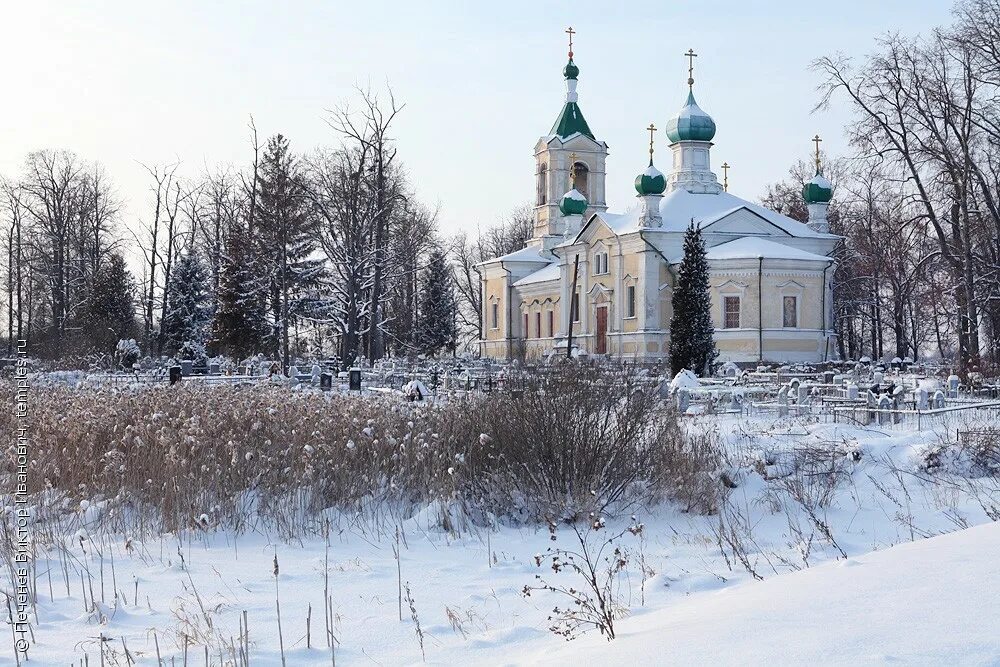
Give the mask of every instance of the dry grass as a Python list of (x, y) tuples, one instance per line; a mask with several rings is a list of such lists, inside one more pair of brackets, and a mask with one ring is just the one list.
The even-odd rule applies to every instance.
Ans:
[[(679, 498), (691, 510), (711, 510), (715, 507), (717, 455), (711, 443), (691, 443), (681, 434), (671, 410), (627, 372), (563, 369), (527, 387), (519, 398), (509, 393), (453, 399), (433, 405), (404, 402), (393, 396), (352, 397), (267, 386), (161, 387), (135, 389), (75, 389), (57, 385), (33, 389), (30, 396), (32, 462), (29, 488), (51, 512), (77, 513), (80, 501), (89, 501), (89, 522), (114, 531), (145, 534), (189, 528), (251, 530), (266, 526), (294, 536), (318, 529), (324, 509), (332, 508), (350, 515), (394, 520), (436, 500), (475, 519), (489, 514), (524, 521), (548, 515), (567, 516), (665, 497)], [(0, 418), (0, 431), (11, 444), (14, 423), (9, 411)]]

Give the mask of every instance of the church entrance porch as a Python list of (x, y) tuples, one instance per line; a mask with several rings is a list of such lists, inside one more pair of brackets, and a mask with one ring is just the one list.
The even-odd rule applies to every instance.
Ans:
[(597, 306), (595, 313), (596, 327), (595, 354), (607, 354), (608, 311), (608, 306)]

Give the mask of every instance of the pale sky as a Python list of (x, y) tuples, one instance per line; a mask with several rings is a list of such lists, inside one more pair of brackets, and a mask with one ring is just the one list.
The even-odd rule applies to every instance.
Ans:
[[(448, 233), (491, 223), (516, 205), (533, 199), (533, 145), (549, 130), (564, 101), (565, 27), (574, 26), (581, 109), (596, 137), (609, 143), (607, 194), (611, 210), (623, 210), (634, 202), (633, 179), (646, 165), (646, 127), (652, 120), (660, 129), (680, 107), (686, 94), (686, 49), (696, 49), (696, 96), (718, 125), (712, 166), (730, 162), (730, 191), (754, 200), (768, 183), (783, 178), (792, 162), (810, 155), (810, 137), (819, 132), (832, 155), (845, 151), (843, 108), (812, 114), (819, 77), (807, 68), (812, 58), (840, 51), (859, 56), (872, 50), (874, 37), (889, 31), (922, 32), (950, 20), (951, 0), (842, 0), (838, 3), (721, 1), (621, 3), (601, 2), (220, 2), (57, 2), (0, 0), (4, 28), (0, 37), (0, 175), (15, 176), (29, 150), (60, 147), (104, 164), (126, 206), (123, 223), (148, 213), (147, 176), (139, 164), (181, 161), (183, 174), (197, 175), (205, 165), (244, 164), (249, 160), (247, 122), (252, 113), (262, 137), (281, 131), (300, 153), (339, 140), (324, 121), (326, 110), (351, 97), (354, 84), (390, 85), (406, 107), (395, 126), (401, 155), (423, 202), (441, 205), (441, 230)], [(663, 131), (657, 133), (660, 167), (669, 165)]]

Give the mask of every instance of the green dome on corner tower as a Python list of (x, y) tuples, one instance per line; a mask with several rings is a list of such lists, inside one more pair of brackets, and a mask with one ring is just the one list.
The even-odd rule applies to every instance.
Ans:
[(635, 188), (639, 195), (660, 195), (666, 190), (666, 181), (663, 174), (651, 164), (650, 164), (645, 171), (638, 175), (635, 180)]
[(832, 198), (832, 183), (817, 171), (816, 175), (809, 181), (805, 183), (802, 193), (803, 198), (807, 204), (822, 203), (829, 203)]
[(693, 95), (693, 91), (689, 91), (686, 103), (678, 113), (667, 122), (665, 130), (667, 136), (672, 143), (683, 141), (710, 141), (714, 138), (716, 131), (716, 125), (713, 119), (698, 106)]
[(560, 201), (559, 208), (563, 215), (567, 216), (572, 215), (582, 215), (586, 209), (588, 204), (586, 198), (579, 191), (574, 188), (565, 194)]

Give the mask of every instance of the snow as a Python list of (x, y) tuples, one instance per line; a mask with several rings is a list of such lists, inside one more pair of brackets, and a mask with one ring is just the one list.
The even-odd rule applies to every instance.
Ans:
[(663, 176), (662, 172), (659, 171), (654, 165), (650, 164), (643, 173), (643, 175), (648, 176), (654, 178), (658, 176)]
[(811, 183), (828, 190), (832, 190), (833, 186), (831, 182), (825, 177), (822, 174), (818, 173), (810, 180), (810, 184)]
[[(979, 497), (970, 494), (972, 478), (943, 484), (920, 472), (928, 452), (970, 424), (943, 420), (923, 432), (893, 426), (865, 427), (769, 417), (713, 416), (685, 418), (685, 428), (718, 435), (728, 449), (737, 484), (730, 501), (746, 511), (755, 536), (748, 555), (765, 580), (755, 582), (738, 563), (728, 566), (712, 533), (720, 515), (700, 516), (670, 504), (629, 508), (645, 526), (642, 537), (626, 536), (622, 545), (654, 572), (645, 579), (633, 564), (624, 589), (631, 615), (616, 622), (617, 639), (610, 643), (594, 632), (569, 643), (547, 631), (552, 607), (564, 602), (549, 593), (520, 595), (539, 572), (533, 557), (550, 546), (573, 547), (571, 532), (560, 526), (553, 542), (545, 526), (498, 524), (490, 516), (471, 526), (457, 504), (440, 501), (376, 522), (331, 511), (330, 547), (315, 532), (287, 542), (259, 528), (241, 536), (212, 529), (212, 507), (192, 507), (193, 530), (147, 538), (104, 534), (95, 524), (108, 502), (98, 499), (80, 501), (64, 540), (69, 562), (90, 567), (98, 609), (84, 611), (79, 574), (63, 582), (63, 561), (54, 550), (39, 554), (39, 607), (31, 665), (79, 664), (85, 653), (96, 666), (99, 632), (120, 652), (122, 637), (141, 664), (155, 664), (154, 630), (166, 663), (181, 662), (180, 630), (203, 626), (202, 604), (218, 636), (237, 637), (241, 613), (248, 612), (252, 665), (281, 665), (271, 558), (279, 558), (278, 592), (288, 665), (330, 665), (323, 634), (323, 575), (328, 572), (335, 622), (338, 664), (418, 664), (422, 659), (407, 604), (399, 620), (397, 577), (410, 587), (426, 640), (427, 662), (438, 664), (865, 664), (895, 662), (918, 664), (994, 664), (1000, 652), (993, 596), (1000, 586), (995, 560), (1000, 550), (1000, 526), (989, 519)], [(792, 456), (806, 446), (846, 452), (844, 475), (821, 514), (847, 558), (816, 534), (808, 564), (803, 564), (784, 497), (776, 490)], [(670, 385), (700, 387), (697, 377), (685, 370)], [(305, 621), (311, 605), (312, 649), (305, 646)], [(395, 526), (402, 531), (399, 562), (393, 557)], [(630, 522), (625, 516), (607, 519), (609, 532)], [(464, 461), (441, 461), (442, 476)], [(0, 654), (0, 666), (13, 663), (9, 654)], [(559, 583), (573, 583), (571, 575), (560, 575)], [(776, 561), (779, 555), (800, 569)]]
[(550, 263), (552, 259), (542, 255), (537, 249), (531, 247), (527, 247), (481, 263), (485, 264), (502, 261), (511, 262), (525, 262)]
[(564, 198), (572, 199), (578, 201), (587, 201), (583, 194), (574, 188), (573, 188), (564, 195)]
[(611, 644), (595, 636), (532, 657), (531, 664), (644, 664), (653, 654), (666, 664), (865, 664), (897, 662), (916, 664), (995, 664), (1000, 648), (1000, 636), (996, 632), (995, 592), (1000, 589), (1000, 573), (993, 557), (1000, 552), (1000, 524), (993, 523), (822, 565), (811, 569), (688, 598), (668, 608), (643, 615), (623, 623), (617, 640)]
[(522, 286), (560, 279), (560, 265), (557, 263), (553, 263), (530, 274), (514, 282), (514, 286)]
[[(832, 238), (831, 235), (815, 232), (805, 224), (727, 192), (711, 193), (693, 193), (681, 188), (668, 192), (660, 202), (660, 212), (664, 226), (648, 231), (662, 233), (683, 233), (692, 220), (706, 230), (713, 224), (742, 209), (749, 211), (777, 228), (774, 232), (779, 235), (785, 234), (801, 238)], [(621, 214), (602, 212), (595, 213), (616, 234), (634, 233), (640, 229), (641, 211), (638, 207), (633, 207)]]
[(701, 384), (697, 376), (691, 371), (687, 369), (681, 369), (670, 382), (671, 394), (680, 389), (697, 389), (701, 388)]
[[(770, 240), (758, 237), (744, 237), (708, 248), (707, 256), (708, 260), (723, 260), (753, 258), (805, 261), (829, 263), (832, 258), (812, 253)], [(683, 257), (677, 257), (673, 263), (679, 263)]]

